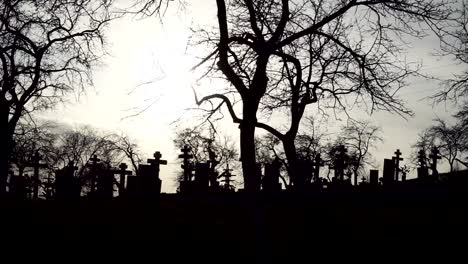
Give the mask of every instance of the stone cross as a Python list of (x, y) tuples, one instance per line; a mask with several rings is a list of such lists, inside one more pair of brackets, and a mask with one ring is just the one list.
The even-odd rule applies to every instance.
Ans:
[(97, 165), (99, 161), (102, 161), (96, 156), (98, 155), (94, 155), (88, 160), (92, 163), (88, 165), (92, 168), (91, 177), (91, 192), (92, 194), (95, 193), (96, 189), (97, 168)]
[(125, 179), (128, 174), (128, 176), (132, 175), (132, 171), (126, 169), (128, 168), (128, 167), (126, 163), (121, 163), (119, 166), (119, 170), (114, 170), (113, 173), (118, 174), (119, 174), (120, 178), (118, 183), (119, 195), (122, 198), (125, 192)]
[(346, 154), (347, 151), (344, 145), (340, 145), (338, 149), (338, 153), (336, 157), (334, 166), (335, 172), (335, 176), (336, 180), (340, 180), (340, 181), (344, 180), (344, 173)]
[(314, 182), (319, 182), (320, 168), (322, 166), (324, 166), (324, 162), (321, 158), (321, 157), (320, 153), (317, 153), (314, 160), (312, 164), (314, 167)]
[(224, 189), (227, 190), (231, 190), (231, 177), (236, 176), (232, 174), (231, 173), (232, 169), (229, 168), (229, 164), (226, 164), (226, 168), (223, 173), (219, 176), (217, 177), (219, 178), (223, 177), (225, 179), (221, 180), (224, 181)]
[(156, 151), (153, 156), (155, 158), (153, 159), (148, 159), (147, 161), (154, 169), (155, 167), (157, 177), (159, 178), (160, 165), (167, 165), (167, 160), (161, 160), (162, 155), (161, 154), (159, 151)]
[(425, 168), (426, 166), (426, 157), (425, 152), (424, 150), (420, 150), (418, 153), (418, 161), (421, 168)]
[(40, 181), (39, 178), (39, 169), (42, 168), (46, 168), (47, 166), (46, 164), (42, 164), (40, 163), (42, 156), (41, 158), (40, 154), (36, 151), (32, 158), (31, 162), (26, 165), (33, 167), (34, 171), (33, 176), (33, 199), (38, 199), (38, 193)]
[(184, 180), (185, 182), (189, 182), (191, 180), (192, 168), (190, 160), (190, 159), (194, 158), (192, 157), (194, 156), (188, 153), (192, 150), (191, 149), (189, 146), (185, 145), (184, 148), (181, 149), (182, 155), (181, 153), (178, 157), (183, 159), (183, 165), (180, 167), (184, 169)]
[(429, 158), (432, 160), (431, 167), (432, 172), (433, 176), (438, 176), (437, 165), (437, 160), (440, 159), (441, 159), (440, 153), (437, 147), (434, 146), (431, 151), (431, 155), (430, 153)]
[(395, 156), (391, 158), (394, 160), (395, 164), (395, 181), (397, 181), (399, 180), (399, 176), (400, 168), (399, 162), (403, 160), (403, 158), (401, 158), (401, 154), (402, 154), (399, 149), (398, 149), (394, 152)]

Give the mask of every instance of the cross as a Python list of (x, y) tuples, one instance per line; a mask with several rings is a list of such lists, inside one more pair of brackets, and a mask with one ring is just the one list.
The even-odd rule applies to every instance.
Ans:
[(188, 182), (189, 181), (191, 180), (191, 173), (192, 169), (190, 165), (190, 159), (194, 158), (192, 157), (194, 156), (188, 153), (192, 150), (191, 149), (189, 146), (185, 145), (184, 148), (181, 149), (182, 155), (181, 153), (178, 157), (183, 159), (183, 165), (180, 167), (184, 169), (184, 181)]
[(40, 161), (42, 157), (40, 155), (38, 151), (36, 151), (33, 156), (31, 162), (26, 165), (33, 167), (34, 171), (33, 176), (33, 198), (36, 199), (38, 198), (39, 182), (40, 184), (39, 175), (39, 169), (41, 168), (45, 168), (48, 166), (45, 164), (41, 164)]
[(132, 171), (126, 170), (128, 167), (126, 163), (122, 163), (119, 165), (119, 169), (121, 170), (112, 170), (112, 173), (117, 174), (121, 175), (120, 176), (119, 183), (118, 181), (119, 195), (121, 197), (123, 197), (125, 190), (125, 177), (128, 175), (132, 175)]
[(46, 178), (46, 182), (44, 182), (44, 194), (46, 199), (48, 200), (52, 198), (53, 196), (53, 187), (54, 183), (52, 181), (52, 176), (51, 178), (50, 175)]
[(96, 156), (98, 155), (93, 155), (93, 157), (88, 160), (92, 163), (90, 165), (93, 171), (91, 173), (91, 193), (94, 193), (96, 188), (96, 184), (97, 168), (97, 163), (101, 160)]
[(403, 158), (401, 158), (401, 154), (402, 154), (398, 148), (394, 153), (395, 155), (395, 157), (392, 157), (392, 161), (393, 159), (395, 163), (395, 180), (398, 181), (399, 177), (400, 168), (399, 163), (399, 162), (403, 160)]
[(226, 164), (226, 168), (223, 173), (219, 176), (217, 177), (219, 178), (224, 177), (224, 180), (223, 180), (225, 183), (224, 187), (226, 190), (230, 190), (231, 186), (230, 182), (231, 182), (230, 178), (234, 176), (236, 176), (231, 174), (232, 169), (229, 168), (229, 164), (230, 163)]
[(335, 166), (334, 164), (337, 180), (344, 180), (344, 171), (346, 154), (347, 150), (344, 145), (340, 145), (338, 148), (338, 153), (335, 162)]
[(420, 150), (418, 153), (418, 161), (420, 165), (421, 168), (425, 168), (426, 166), (426, 157), (425, 152), (424, 150)]
[(437, 147), (434, 146), (431, 151), (431, 155), (430, 153), (429, 158), (432, 159), (431, 168), (431, 169), (434, 176), (438, 176), (437, 165), (437, 160), (442, 158), (441, 157), (439, 154), (440, 153)]
[(66, 168), (67, 172), (71, 174), (72, 177), (74, 172), (74, 171), (78, 170), (78, 167), (76, 166), (74, 166), (74, 162), (72, 161), (70, 161), (67, 166)]
[(155, 158), (153, 159), (148, 159), (147, 162), (153, 166), (156, 170), (156, 174), (159, 179), (160, 164), (161, 165), (167, 165), (167, 160), (161, 160), (162, 155), (161, 154), (159, 151), (156, 151), (153, 156)]
[(312, 161), (312, 166), (314, 166), (314, 182), (318, 182), (319, 181), (319, 177), (320, 167), (323, 166), (324, 166), (324, 162), (321, 158), (321, 157), (320, 153), (317, 153), (313, 162)]

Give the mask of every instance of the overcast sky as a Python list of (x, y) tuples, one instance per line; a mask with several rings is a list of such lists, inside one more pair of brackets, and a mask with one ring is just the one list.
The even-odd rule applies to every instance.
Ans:
[[(190, 26), (199, 25), (209, 25), (216, 17), (215, 1), (199, 0), (196, 4), (188, 5), (182, 11), (172, 8), (166, 13), (162, 25), (157, 18), (137, 19), (130, 17), (113, 22), (108, 30), (110, 55), (105, 59), (103, 65), (94, 73), (95, 87), (79, 98), (71, 97), (69, 104), (63, 105), (51, 112), (43, 113), (43, 117), (74, 125), (86, 124), (109, 131), (122, 131), (135, 138), (148, 158), (156, 151), (160, 151), (169, 164), (161, 169), (162, 192), (173, 192), (177, 188), (173, 180), (181, 162), (177, 158), (178, 152), (172, 144), (174, 127), (171, 123), (185, 113), (183, 122), (189, 122), (191, 113), (186, 113), (185, 109), (195, 106), (190, 84), (194, 83), (194, 75), (188, 70), (198, 62), (196, 57), (204, 54), (197, 54), (191, 49), (187, 50), (187, 43), (191, 33)], [(450, 105), (441, 105), (433, 108), (432, 101), (425, 99), (439, 89), (438, 82), (412, 78), (411, 84), (400, 91), (400, 95), (414, 112), (414, 117), (407, 120), (387, 113), (377, 113), (368, 118), (383, 128), (385, 142), (377, 146), (374, 155), (381, 169), (384, 158), (391, 157), (396, 148), (402, 149), (404, 159), (410, 152), (410, 147), (415, 141), (419, 132), (430, 124), (435, 117), (447, 118), (455, 109)], [(460, 67), (448, 58), (442, 59), (431, 56), (438, 46), (438, 42), (433, 38), (428, 38), (421, 41), (415, 41), (407, 56), (422, 62), (424, 71), (442, 77), (449, 77), (452, 73), (460, 71)], [(237, 141), (238, 129), (236, 125), (230, 124), (230, 119), (223, 123), (223, 130), (230, 132)], [(148, 107), (138, 116), (130, 116)], [(340, 122), (332, 120), (333, 126)]]

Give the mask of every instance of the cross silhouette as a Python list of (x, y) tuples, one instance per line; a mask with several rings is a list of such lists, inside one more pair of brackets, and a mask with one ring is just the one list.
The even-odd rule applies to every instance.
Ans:
[(115, 174), (119, 174), (120, 178), (118, 183), (119, 195), (121, 198), (124, 194), (125, 190), (125, 179), (127, 175), (132, 175), (132, 171), (126, 170), (128, 167), (126, 163), (121, 163), (119, 166), (119, 170), (112, 170), (111, 172)]
[(38, 191), (40, 182), (39, 177), (39, 169), (41, 168), (45, 168), (48, 166), (45, 164), (41, 164), (40, 162), (42, 157), (40, 156), (39, 152), (36, 151), (33, 156), (31, 162), (26, 165), (32, 167), (33, 167), (34, 171), (33, 176), (33, 198), (36, 199), (38, 198)]
[(399, 162), (403, 160), (403, 158), (401, 158), (401, 154), (402, 154), (400, 150), (398, 149), (394, 152), (395, 156), (396, 157), (392, 157), (395, 163), (395, 180), (398, 181), (399, 177), (400, 168), (399, 163)]
[(191, 149), (189, 146), (185, 145), (184, 148), (181, 149), (182, 155), (181, 153), (178, 157), (183, 159), (183, 165), (180, 167), (184, 169), (184, 181), (188, 182), (191, 178), (191, 173), (192, 169), (190, 163), (190, 159), (194, 158), (192, 157), (194, 156), (188, 153), (192, 150)]
[(313, 162), (312, 161), (312, 166), (314, 166), (314, 182), (318, 182), (319, 178), (320, 168), (322, 166), (324, 166), (324, 162), (321, 157), (320, 153), (317, 153)]
[(418, 161), (420, 165), (421, 168), (425, 168), (426, 166), (426, 157), (425, 152), (424, 150), (420, 150), (418, 153)]
[(161, 154), (159, 151), (156, 151), (153, 156), (155, 158), (153, 159), (148, 159), (147, 162), (153, 167), (156, 169), (156, 173), (159, 178), (160, 165), (167, 165), (167, 160), (161, 160), (162, 155)]
[(96, 156), (98, 155), (92, 155), (94, 156), (89, 159), (90, 163), (91, 161), (90, 167), (92, 168), (91, 175), (91, 193), (93, 193), (96, 191), (96, 187), (97, 167), (97, 163), (101, 160)]
[(440, 153), (437, 147), (434, 146), (431, 151), (431, 154), (429, 156), (430, 159), (432, 159), (431, 168), (433, 175), (437, 176), (438, 175), (437, 166), (437, 160), (442, 158), (441, 157), (439, 154)]

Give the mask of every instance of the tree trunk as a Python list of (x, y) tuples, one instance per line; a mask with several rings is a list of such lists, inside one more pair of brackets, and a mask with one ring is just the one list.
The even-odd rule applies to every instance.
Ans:
[(9, 160), (12, 150), (12, 145), (13, 147), (12, 140), (12, 135), (7, 128), (9, 126), (6, 124), (2, 124), (2, 128), (3, 127), (0, 131), (0, 195), (2, 195), (6, 193), (7, 180), (9, 169)]
[(260, 180), (261, 175), (257, 175), (256, 165), (255, 146), (255, 141), (256, 115), (256, 111), (259, 105), (248, 101), (244, 101), (243, 114), (243, 119), (240, 126), (240, 150), (243, 174), (244, 182), (244, 189), (248, 192), (258, 192), (260, 189), (261, 178)]
[(288, 164), (288, 173), (292, 183), (293, 184), (295, 188), (302, 188), (305, 183), (305, 179), (302, 179), (301, 174), (300, 176), (297, 172), (297, 156), (294, 138), (288, 138), (286, 137), (282, 142)]
[(9, 108), (5, 102), (0, 101), (0, 196), (6, 194), (7, 180), (9, 169), (9, 161), (13, 148), (13, 136), (14, 130), (11, 122), (9, 122), (10, 113), (9, 112)]

